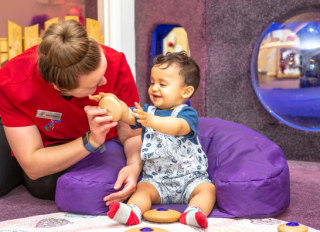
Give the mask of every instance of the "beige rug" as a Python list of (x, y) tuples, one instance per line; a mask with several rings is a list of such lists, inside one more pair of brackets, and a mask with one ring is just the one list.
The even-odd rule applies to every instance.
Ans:
[[(56, 213), (36, 216), (0, 222), (0, 232), (44, 232), (68, 232), (75, 231), (79, 232), (83, 231), (98, 232), (104, 232), (109, 231), (116, 232), (125, 231), (137, 227), (156, 227), (175, 232), (192, 232), (199, 231), (222, 232), (276, 232), (278, 225), (286, 222), (272, 218), (258, 219), (241, 219), (219, 218), (208, 218), (209, 225), (207, 229), (201, 229), (184, 225), (177, 222), (168, 224), (151, 223), (144, 220), (139, 226), (127, 226), (121, 225), (105, 216), (93, 216), (73, 214), (60, 212), (61, 213)], [(309, 227), (309, 232), (320, 232), (319, 231)]]

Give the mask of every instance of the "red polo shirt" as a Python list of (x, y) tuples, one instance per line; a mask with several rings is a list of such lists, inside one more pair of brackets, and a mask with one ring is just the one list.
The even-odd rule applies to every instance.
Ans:
[[(88, 120), (84, 111), (85, 105), (98, 105), (93, 101), (89, 100), (88, 97), (80, 98), (73, 97), (70, 101), (61, 97), (60, 93), (54, 89), (52, 85), (44, 81), (39, 72), (37, 65), (37, 46), (35, 46), (7, 62), (5, 66), (0, 69), (0, 114), (4, 126), (11, 127), (20, 127), (34, 125), (38, 126), (45, 147), (46, 145), (57, 143), (66, 143), (79, 137), (89, 130)], [(139, 101), (136, 85), (130, 69), (125, 58), (124, 54), (102, 45), (103, 50), (107, 60), (107, 69), (105, 75), (108, 84), (97, 87), (96, 94), (100, 92), (113, 93), (130, 106)], [(59, 119), (54, 119), (39, 117), (39, 112), (42, 110), (50, 113), (54, 112), (62, 117)], [(112, 128), (106, 137), (106, 140), (117, 136), (116, 129)]]

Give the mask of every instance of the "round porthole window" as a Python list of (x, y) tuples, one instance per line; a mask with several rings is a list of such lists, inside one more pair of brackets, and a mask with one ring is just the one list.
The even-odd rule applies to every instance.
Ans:
[(320, 12), (306, 12), (297, 15), (283, 22), (274, 22), (269, 25), (259, 38), (255, 46), (251, 62), (251, 78), (254, 89), (260, 101), (267, 111), (276, 118), (285, 124), (301, 130), (320, 131)]

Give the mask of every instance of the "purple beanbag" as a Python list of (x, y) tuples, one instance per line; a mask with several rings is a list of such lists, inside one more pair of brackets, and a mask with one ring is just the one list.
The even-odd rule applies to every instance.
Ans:
[[(216, 118), (199, 118), (199, 139), (208, 157), (209, 164), (208, 173), (217, 190), (217, 204), (209, 216), (216, 217), (247, 217), (251, 218), (275, 216), (283, 212), (289, 206), (290, 196), (289, 173), (287, 162), (281, 149), (276, 144), (260, 134), (242, 125)], [(108, 209), (102, 200), (104, 196), (114, 192), (113, 187), (119, 171), (125, 164), (125, 158), (122, 147), (118, 140), (106, 141), (106, 151), (102, 154), (98, 152), (93, 153), (73, 166), (57, 180), (56, 203), (59, 209), (69, 212), (94, 215), (107, 213)], [(163, 207), (175, 209), (181, 212), (185, 209), (187, 205), (160, 205)], [(156, 204), (153, 208), (161, 207)]]
[(102, 153), (98, 151), (91, 154), (67, 170), (67, 172), (60, 177), (57, 182), (55, 201), (58, 208), (64, 211), (83, 214), (97, 215), (105, 213), (108, 209), (103, 201), (103, 197), (115, 191), (113, 187), (120, 169), (125, 166), (126, 161), (122, 145), (118, 139), (114, 139), (105, 142), (106, 151)]

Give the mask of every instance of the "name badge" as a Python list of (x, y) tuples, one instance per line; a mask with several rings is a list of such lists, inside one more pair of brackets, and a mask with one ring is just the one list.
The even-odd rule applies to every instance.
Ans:
[(36, 116), (37, 118), (41, 118), (55, 120), (60, 120), (62, 115), (62, 113), (56, 112), (47, 111), (43, 110), (37, 110)]

